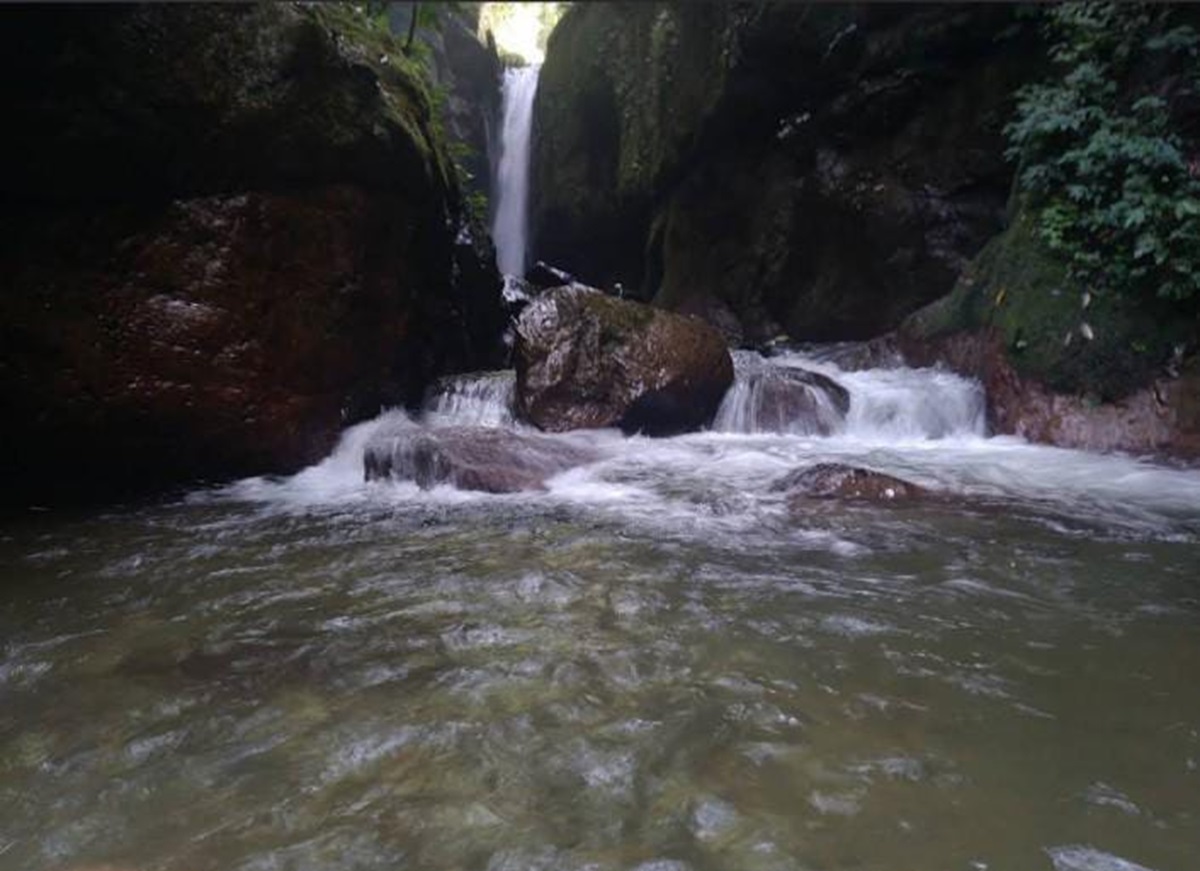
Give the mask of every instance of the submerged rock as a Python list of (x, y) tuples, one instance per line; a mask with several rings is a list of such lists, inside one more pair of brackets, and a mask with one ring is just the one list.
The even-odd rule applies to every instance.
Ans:
[(794, 471), (776, 482), (772, 489), (788, 492), (789, 509), (798, 510), (809, 500), (837, 500), (881, 503), (914, 501), (930, 494), (925, 488), (883, 473), (837, 463), (821, 463), (811, 467)]
[(733, 363), (721, 335), (701, 321), (658, 310), (642, 304), (616, 299), (590, 288), (578, 286), (555, 289), (542, 295), (524, 311), (518, 324), (515, 357), (517, 377), (517, 411), (522, 418), (547, 431), (563, 431), (580, 428), (620, 427), (623, 431), (665, 435), (693, 430), (709, 424), (733, 378)]
[(430, 429), (409, 424), (388, 429), (376, 434), (366, 445), (363, 458), (365, 479), (369, 481), (382, 479), (411, 480), (424, 490), (442, 484), (449, 484), (459, 489), (498, 493), (507, 493), (545, 489), (545, 481), (556, 474), (597, 459), (597, 454), (588, 448), (559, 439), (504, 429), (473, 427), (450, 427)]

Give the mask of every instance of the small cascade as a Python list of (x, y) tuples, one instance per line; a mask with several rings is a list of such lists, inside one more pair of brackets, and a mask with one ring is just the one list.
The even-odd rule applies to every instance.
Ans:
[(983, 437), (986, 433), (985, 395), (980, 383), (941, 370), (896, 368), (844, 371), (831, 362), (799, 354), (783, 354), (767, 360), (755, 352), (734, 351), (735, 382), (726, 395), (712, 425), (715, 431), (735, 433), (774, 433), (805, 436), (839, 436), (867, 441), (904, 441), (958, 437)]
[(939, 370), (898, 368), (894, 369), (873, 369), (841, 374), (838, 378), (851, 393), (851, 402), (845, 430), (847, 435), (870, 440), (908, 440), (958, 438), (983, 438), (986, 434), (986, 405), (984, 389), (979, 382)]
[(801, 368), (776, 365), (753, 352), (736, 351), (732, 353), (735, 369), (735, 382), (726, 394), (713, 422), (714, 431), (734, 433), (775, 433), (811, 436), (815, 435), (828, 436), (840, 430), (843, 426), (850, 402), (848, 392), (829, 376)]
[(530, 151), (533, 109), (540, 67), (529, 66), (507, 69), (504, 73), (502, 88), (502, 125), (494, 191), (496, 204), (492, 233), (497, 252), (497, 265), (501, 273), (507, 276), (523, 276), (525, 272), (528, 242), (528, 206)]
[(515, 390), (515, 376), (511, 369), (451, 376), (440, 379), (428, 390), (422, 408), (422, 416), (434, 424), (494, 427), (514, 425), (513, 405)]

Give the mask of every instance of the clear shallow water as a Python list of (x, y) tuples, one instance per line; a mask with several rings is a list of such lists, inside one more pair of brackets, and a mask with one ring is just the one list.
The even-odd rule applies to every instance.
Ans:
[[(184, 500), (73, 519), (36, 518), (0, 531), (0, 869), (64, 868), (105, 862), (137, 869), (704, 869), (1190, 871), (1200, 852), (1200, 473), (983, 437), (968, 414), (935, 439), (921, 437), (910, 413), (875, 413), (897, 389), (969, 398), (973, 385), (934, 383), (933, 373), (840, 373), (853, 398), (845, 429), (828, 439), (761, 433), (712, 433), (655, 441), (603, 432), (571, 435), (601, 448), (602, 461), (551, 480), (548, 493), (496, 496), (362, 482), (359, 452), (375, 423), (356, 428), (328, 461), (286, 481), (252, 480)], [(907, 507), (816, 506), (792, 517), (770, 483), (796, 467), (838, 458), (897, 474), (948, 494), (945, 500)], [(480, 412), (466, 390), (433, 421), (503, 421)]]

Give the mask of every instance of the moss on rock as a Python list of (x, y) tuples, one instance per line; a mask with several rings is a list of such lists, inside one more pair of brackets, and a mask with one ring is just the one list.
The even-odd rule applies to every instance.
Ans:
[(1176, 346), (1188, 344), (1195, 336), (1196, 323), (1184, 310), (1166, 301), (1134, 300), (1116, 293), (1098, 294), (1069, 280), (1066, 265), (1039, 240), (1030, 210), (1022, 205), (1009, 229), (994, 238), (964, 272), (951, 294), (910, 317), (902, 329), (912, 339), (928, 340), (987, 329), (996, 330), (1008, 360), (1017, 372), (1061, 393), (1087, 394), (1102, 402), (1119, 399), (1149, 382), (1175, 352)]

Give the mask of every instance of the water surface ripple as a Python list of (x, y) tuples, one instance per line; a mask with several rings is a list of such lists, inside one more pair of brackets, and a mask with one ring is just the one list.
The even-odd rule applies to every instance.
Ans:
[[(985, 437), (967, 413), (933, 439), (865, 411), (871, 374), (833, 372), (853, 383), (847, 429), (827, 439), (770, 433), (708, 433), (657, 441), (601, 432), (569, 436), (601, 448), (601, 461), (552, 479), (547, 493), (497, 496), (362, 481), (358, 455), (375, 422), (353, 430), (327, 462), (287, 480), (255, 479), (181, 500), (74, 518), (36, 517), (0, 532), (0, 869), (56, 869), (101, 864), (161, 871), (325, 871), (329, 869), (543, 869), (929, 871), (1192, 871), (1200, 854), (1200, 549), (1200, 474), (1118, 456), (1102, 457)], [(817, 505), (794, 516), (770, 484), (789, 470), (827, 460), (853, 461), (933, 487), (948, 498), (911, 506)], [(909, 390), (904, 371), (879, 374), (892, 392)]]

